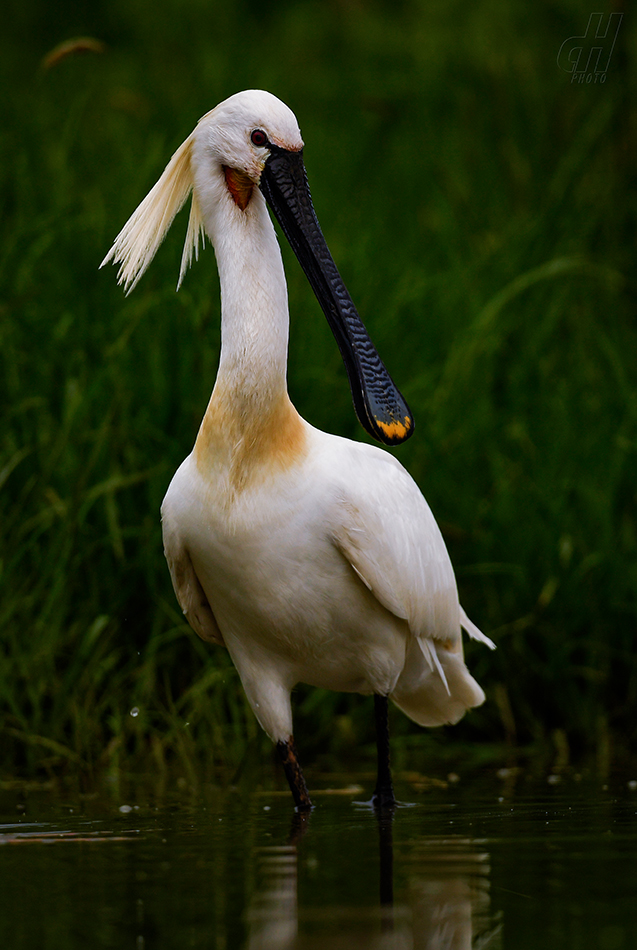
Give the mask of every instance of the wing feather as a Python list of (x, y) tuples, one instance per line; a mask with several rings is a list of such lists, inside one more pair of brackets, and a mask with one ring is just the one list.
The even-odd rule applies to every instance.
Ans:
[(349, 466), (347, 483), (341, 488), (333, 530), (333, 542), (361, 580), (388, 611), (407, 622), (413, 638), (408, 645), (404, 669), (392, 694), (392, 700), (420, 725), (438, 725), (445, 722), (456, 722), (467, 709), (484, 701), (484, 694), (464, 664), (461, 627), (473, 638), (492, 648), (494, 644), (469, 619), (459, 603), (454, 572), (441, 532), (426, 501), (414, 481), (393, 457), (372, 447), (359, 445)]
[(225, 643), (208, 600), (194, 568), (188, 551), (175, 532), (169, 530), (164, 517), (163, 527), (165, 556), (168, 564), (175, 593), (187, 621), (201, 639), (225, 647)]
[(454, 642), (460, 639), (460, 611), (454, 574), (442, 536), (428, 505), (415, 483), (404, 469), (387, 453), (379, 453), (380, 457), (373, 469), (374, 478), (370, 479), (369, 460), (352, 479), (350, 488), (344, 488), (337, 504), (337, 516), (334, 520), (333, 541), (357, 574), (384, 607), (396, 616), (407, 621), (414, 636)]

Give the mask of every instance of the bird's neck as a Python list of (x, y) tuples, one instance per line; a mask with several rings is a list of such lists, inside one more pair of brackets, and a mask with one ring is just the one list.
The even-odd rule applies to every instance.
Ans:
[(289, 320), (286, 283), (281, 255), (273, 226), (262, 195), (256, 186), (246, 211), (241, 211), (232, 201), (226, 189), (206, 223), (215, 249), (220, 279), (221, 295), (221, 355), (215, 391), (219, 398), (230, 399), (234, 402), (263, 403), (286, 392), (286, 379)]
[(242, 211), (233, 203), (223, 186), (217, 196), (202, 211), (206, 229), (215, 249), (221, 288), (221, 348), (219, 368), (213, 392), (197, 439), (196, 452), (199, 463), (206, 466), (221, 464), (241, 468), (262, 454), (289, 454), (291, 443), (297, 442), (302, 424), (288, 397), (286, 380), (289, 319), (286, 284), (280, 249), (263, 197), (256, 187), (246, 210)]

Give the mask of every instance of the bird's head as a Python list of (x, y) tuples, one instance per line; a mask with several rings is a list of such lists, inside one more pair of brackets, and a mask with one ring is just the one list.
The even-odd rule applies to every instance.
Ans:
[(286, 105), (270, 93), (259, 90), (248, 90), (231, 96), (202, 118), (193, 133), (192, 162), (196, 190), (205, 185), (211, 162), (224, 168), (227, 185), (235, 201), (245, 211), (252, 187), (259, 184), (268, 160), (278, 151), (300, 153), (304, 147), (296, 117)]
[(289, 108), (270, 93), (251, 89), (228, 98), (201, 119), (193, 132), (172, 157), (162, 176), (122, 229), (103, 263), (113, 260), (121, 263), (119, 279), (129, 293), (148, 267), (174, 218), (192, 191), (191, 209), (178, 286), (198, 249), (200, 237), (204, 236), (204, 221), (211, 222), (217, 213), (222, 213), (222, 237), (230, 221), (225, 215), (246, 214), (246, 222), (252, 218), (254, 191), (260, 190), (291, 245), (328, 320), (344, 360), (358, 419), (371, 436), (387, 444), (399, 444), (413, 433), (413, 419), (403, 397), (397, 389), (370, 340), (327, 247), (313, 207), (302, 156), (303, 142), (296, 118)]

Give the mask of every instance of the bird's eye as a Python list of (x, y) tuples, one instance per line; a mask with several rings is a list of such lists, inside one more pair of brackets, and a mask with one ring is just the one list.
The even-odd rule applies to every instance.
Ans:
[(252, 144), (258, 147), (262, 147), (268, 144), (268, 139), (266, 134), (263, 130), (259, 129), (255, 129), (251, 134), (251, 140)]

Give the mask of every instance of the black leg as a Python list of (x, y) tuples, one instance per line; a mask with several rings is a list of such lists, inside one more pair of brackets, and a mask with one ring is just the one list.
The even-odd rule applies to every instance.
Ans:
[(395, 807), (396, 803), (392, 783), (389, 756), (388, 700), (386, 696), (376, 695), (374, 697), (378, 760), (377, 784), (372, 799), (374, 806), (382, 809)]
[(297, 756), (293, 736), (287, 741), (281, 740), (277, 743), (277, 748), (282, 760), (284, 769), (294, 800), (296, 808), (300, 811), (307, 811), (311, 809), (312, 805), (299, 762)]

